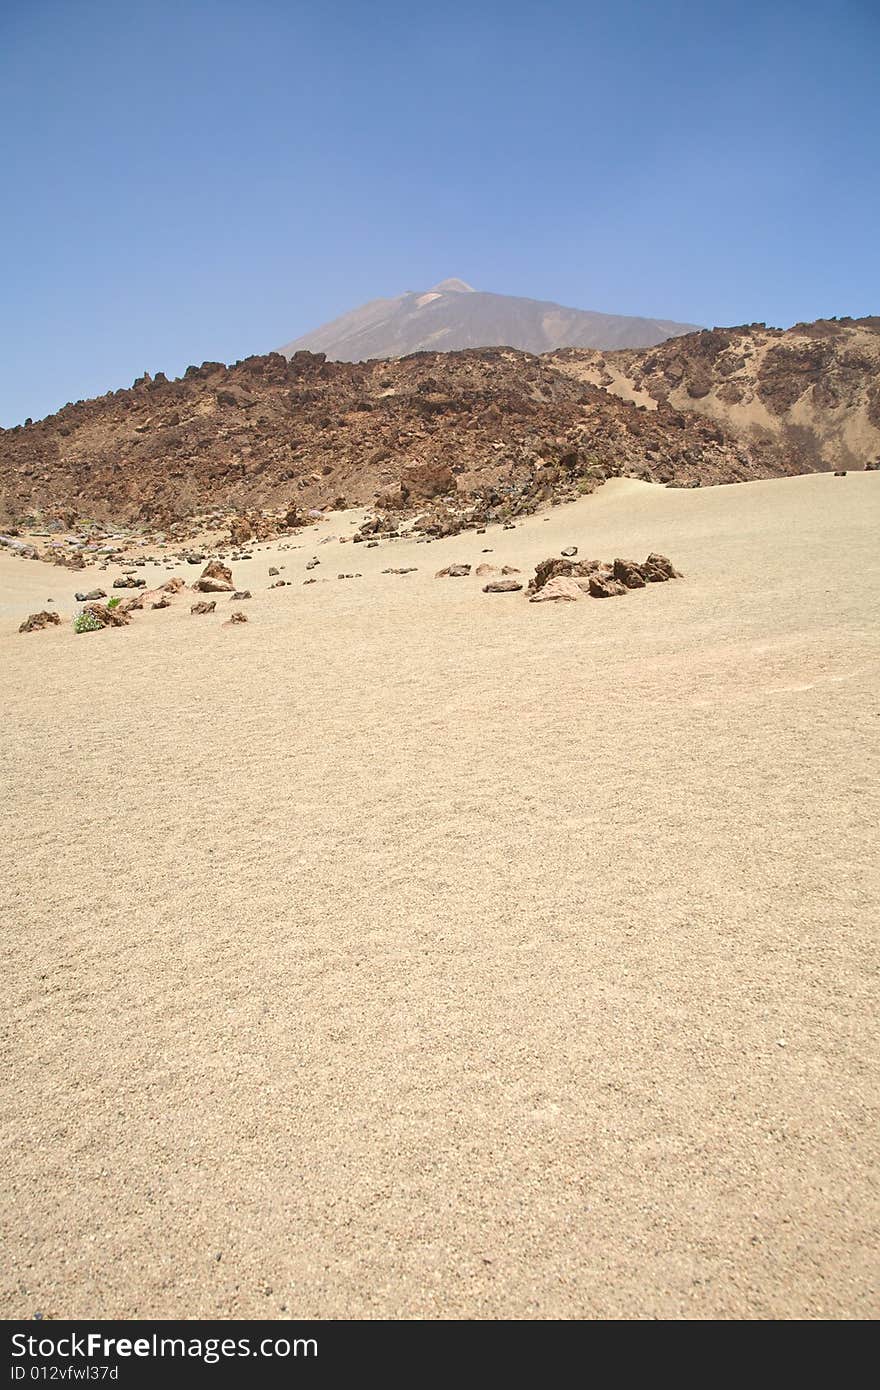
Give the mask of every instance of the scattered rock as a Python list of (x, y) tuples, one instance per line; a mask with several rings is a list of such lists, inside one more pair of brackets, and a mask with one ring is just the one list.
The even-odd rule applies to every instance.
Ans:
[(85, 593), (78, 592), (74, 595), (77, 602), (83, 603), (91, 601), (97, 601), (107, 597), (106, 593), (103, 589), (97, 588)]
[(278, 575), (280, 571), (277, 567), (271, 566), (273, 567), (269, 567), (268, 573), (269, 577), (274, 577)]
[(501, 573), (501, 568), (490, 563), (481, 563), (475, 570), (476, 577), (483, 577)]
[(242, 601), (250, 599), (252, 595), (250, 590), (245, 590), (241, 591), (235, 590), (231, 596), (231, 601)]
[(835, 470), (833, 476), (838, 477), (843, 477), (847, 476), (847, 470)]
[(31, 632), (41, 630), (53, 625), (60, 625), (62, 620), (59, 613), (44, 611), (30, 615), (19, 627), (19, 633)]
[(681, 573), (676, 570), (667, 557), (656, 553), (650, 553), (641, 568), (644, 576), (648, 582), (662, 582), (672, 579), (682, 578)]
[(471, 571), (471, 564), (453, 564), (437, 572), (435, 578), (446, 577), (465, 577), (470, 575)]
[(151, 608), (154, 610), (167, 608), (171, 606), (170, 598), (164, 594), (161, 598), (151, 604)]
[(193, 604), (190, 610), (191, 614), (202, 615), (213, 613), (216, 607), (216, 601), (212, 601), (208, 602), (204, 601)]
[(626, 593), (626, 586), (621, 582), (606, 573), (598, 573), (591, 576), (588, 581), (588, 592), (592, 597), (599, 598), (622, 595)]
[(112, 586), (114, 589), (146, 587), (146, 580), (140, 577), (136, 577), (129, 575), (115, 579)]
[(227, 626), (235, 624), (246, 623), (248, 620), (247, 615), (243, 612), (239, 611), (235, 611), (231, 615), (227, 622), (222, 625)]
[(520, 591), (523, 586), (521, 582), (511, 579), (502, 579), (489, 582), (483, 586), (483, 593), (500, 593)]
[(546, 582), (542, 587), (531, 595), (530, 602), (554, 601), (554, 600), (571, 601), (579, 600), (582, 596), (581, 590), (575, 580), (568, 576), (562, 575), (557, 575)]
[(231, 570), (220, 561), (215, 560), (208, 563), (193, 587), (198, 591), (208, 593), (234, 591), (234, 586)]
[(563, 557), (570, 558), (576, 556), (578, 552), (578, 546), (571, 546), (561, 550), (560, 553)]
[(120, 627), (126, 625), (130, 622), (130, 617), (123, 604), (112, 606), (99, 603), (92, 603), (87, 605), (84, 611), (91, 614), (99, 622), (104, 626)]
[(644, 587), (647, 582), (641, 566), (634, 562), (616, 558), (613, 563), (612, 573), (614, 579), (629, 589)]

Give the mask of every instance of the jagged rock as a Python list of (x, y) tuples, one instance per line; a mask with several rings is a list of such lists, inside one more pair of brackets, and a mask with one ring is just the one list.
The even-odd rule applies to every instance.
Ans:
[(682, 578), (681, 574), (675, 569), (667, 557), (651, 552), (641, 568), (643, 575), (648, 582), (663, 582), (671, 579)]
[(120, 627), (126, 625), (130, 622), (130, 617), (123, 604), (112, 606), (99, 603), (89, 603), (84, 611), (91, 614), (104, 626)]
[(140, 577), (126, 575), (114, 580), (112, 586), (114, 589), (146, 587), (146, 580)]
[(618, 558), (614, 560), (612, 572), (613, 578), (621, 583), (627, 588), (632, 589), (644, 587), (646, 583), (645, 576), (640, 565), (634, 562)]
[(561, 550), (560, 552), (561, 556), (568, 558), (576, 556), (578, 552), (578, 546), (571, 546)]
[(590, 576), (588, 583), (588, 590), (591, 597), (598, 598), (622, 595), (626, 593), (626, 585), (607, 574), (597, 573)]
[(470, 575), (471, 571), (471, 564), (453, 564), (442, 569), (436, 573), (435, 578), (446, 577), (465, 577)]
[(214, 612), (216, 608), (216, 601), (213, 600), (209, 602), (204, 601), (198, 602), (192, 605), (190, 610), (191, 614), (200, 615), (206, 615)]
[(490, 582), (483, 586), (483, 592), (488, 593), (500, 593), (520, 591), (523, 586), (521, 582), (511, 579), (501, 579)]
[(137, 610), (143, 610), (145, 594), (140, 593), (124, 600), (116, 607), (112, 611), (127, 614)]
[(252, 595), (250, 590), (245, 590), (241, 591), (234, 591), (231, 596), (231, 601), (242, 601), (250, 599)]
[(227, 626), (235, 624), (245, 623), (248, 621), (247, 614), (237, 611), (232, 613), (228, 621), (223, 626)]
[(575, 580), (571, 577), (559, 574), (551, 578), (536, 591), (531, 594), (530, 602), (557, 601), (578, 601), (582, 596), (581, 590)]
[(166, 595), (151, 603), (151, 608), (154, 610), (167, 608), (171, 606), (170, 598)]
[(234, 591), (234, 586), (231, 570), (220, 561), (210, 561), (193, 587), (196, 591), (208, 593)]
[(279, 573), (279, 569), (273, 566), (269, 568), (268, 573), (269, 577), (276, 577)]
[(165, 582), (158, 587), (162, 592), (171, 593), (176, 593), (185, 587), (185, 581), (181, 578), (176, 576)]
[(41, 630), (53, 625), (60, 625), (62, 621), (61, 615), (46, 610), (31, 615), (19, 626), (19, 633), (31, 632)]
[(589, 574), (589, 569), (579, 562), (557, 557), (551, 557), (537, 564), (534, 577), (529, 583), (529, 592), (537, 592), (551, 580), (559, 576), (565, 577), (574, 576), (585, 576)]

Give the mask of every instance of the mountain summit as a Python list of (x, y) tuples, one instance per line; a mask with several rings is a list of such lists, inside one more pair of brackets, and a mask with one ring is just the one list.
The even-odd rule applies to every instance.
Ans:
[(611, 315), (565, 307), (555, 303), (478, 291), (461, 279), (449, 278), (424, 291), (409, 291), (394, 298), (374, 300), (285, 345), (279, 350), (288, 356), (301, 349), (324, 353), (331, 359), (345, 361), (400, 357), (419, 351), (443, 351), (504, 345), (537, 354), (564, 347), (609, 349), (650, 347), (693, 331), (697, 326), (647, 318)]

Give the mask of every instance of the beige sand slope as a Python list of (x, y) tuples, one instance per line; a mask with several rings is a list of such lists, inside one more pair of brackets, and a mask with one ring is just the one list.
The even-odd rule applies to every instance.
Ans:
[[(124, 631), (15, 633), (19, 614), (52, 595), (63, 612), (82, 576), (0, 557), (3, 769), (4, 990), (2, 1311), (7, 1315), (474, 1317), (863, 1317), (877, 1313), (876, 1006), (880, 474), (808, 477), (689, 492), (625, 482), (517, 528), (430, 545), (320, 546), (322, 584), (300, 584), (314, 542), (344, 517), (279, 557), (295, 586), (267, 592), (268, 549), (235, 574), (255, 590), (246, 627), (189, 617), (188, 604), (140, 616)], [(571, 541), (592, 557), (667, 552), (687, 577), (615, 600), (531, 606), (519, 595), (483, 596), (478, 579), (434, 581), (432, 571), (455, 559), (533, 562)], [(382, 567), (413, 563), (417, 575), (381, 576)]]

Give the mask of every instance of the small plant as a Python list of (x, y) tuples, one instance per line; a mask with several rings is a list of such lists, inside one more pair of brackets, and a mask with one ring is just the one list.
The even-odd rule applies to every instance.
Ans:
[(74, 629), (75, 633), (92, 632), (102, 629), (104, 625), (93, 613), (87, 611), (80, 614), (74, 621)]
[(121, 601), (119, 597), (113, 597), (108, 600), (107, 607), (111, 609), (117, 607)]

